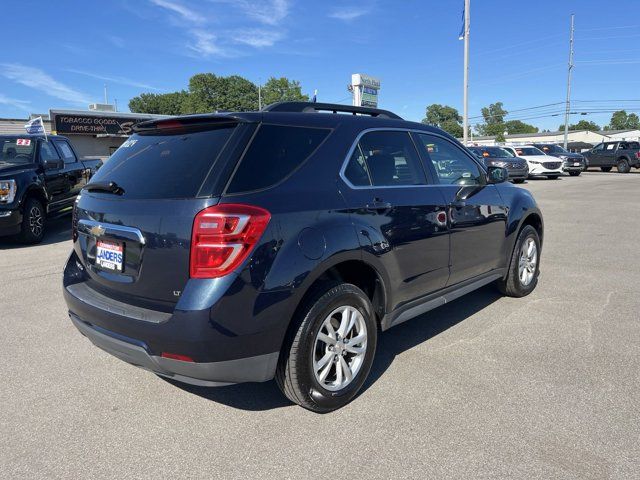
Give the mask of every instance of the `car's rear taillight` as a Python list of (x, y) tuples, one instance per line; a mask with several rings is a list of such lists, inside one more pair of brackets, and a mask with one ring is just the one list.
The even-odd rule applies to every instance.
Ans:
[(261, 237), (270, 220), (270, 214), (267, 210), (254, 206), (238, 204), (223, 204), (207, 208), (197, 214), (194, 221), (192, 236), (190, 260), (190, 278), (215, 278), (223, 276), (234, 270), (245, 260)]
[(638, 159), (640, 159), (640, 150), (635, 153), (637, 154), (635, 154)]

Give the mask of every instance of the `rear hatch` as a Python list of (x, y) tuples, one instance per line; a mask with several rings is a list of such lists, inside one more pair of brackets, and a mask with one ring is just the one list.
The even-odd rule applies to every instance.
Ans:
[(192, 227), (196, 213), (215, 204), (243, 148), (255, 126), (224, 115), (206, 119), (168, 120), (143, 124), (105, 163), (82, 192), (74, 211), (74, 249), (88, 276), (87, 285), (106, 296), (128, 303), (157, 310), (171, 311), (189, 278), (189, 262)]

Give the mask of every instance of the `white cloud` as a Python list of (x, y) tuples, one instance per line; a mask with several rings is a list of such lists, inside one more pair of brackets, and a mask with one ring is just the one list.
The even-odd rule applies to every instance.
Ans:
[(258, 29), (240, 29), (229, 33), (233, 42), (240, 44), (248, 45), (255, 48), (259, 48), (270, 47), (283, 38), (283, 34), (280, 32), (270, 30)]
[(19, 64), (3, 63), (1, 66), (0, 74), (9, 79), (26, 86), (42, 92), (50, 96), (75, 104), (81, 104), (86, 105), (93, 102), (90, 96), (60, 82), (56, 80), (40, 69)]
[(370, 11), (367, 7), (361, 6), (356, 6), (352, 7), (347, 7), (335, 9), (328, 15), (329, 17), (348, 22), (370, 13)]
[(231, 54), (217, 44), (217, 37), (213, 34), (204, 30), (195, 29), (191, 32), (194, 37), (194, 42), (187, 44), (188, 48), (199, 54), (206, 56), (215, 56), (226, 57)]
[(268, 25), (278, 25), (288, 16), (290, 9), (290, 0), (230, 0), (232, 4), (238, 7), (249, 17), (261, 23)]
[(0, 104), (7, 105), (14, 107), (17, 109), (22, 110), (29, 112), (30, 110), (30, 102), (25, 100), (21, 100), (8, 97), (0, 93)]
[[(227, 29), (214, 33), (211, 18), (189, 8), (175, 0), (149, 0), (153, 5), (178, 14), (180, 22), (173, 22), (173, 26), (182, 29), (186, 37), (190, 38), (186, 45), (186, 51), (205, 57), (216, 57), (227, 58), (239, 55), (230, 45), (244, 45), (255, 48), (263, 48), (272, 46), (284, 37), (284, 33), (263, 28), (241, 27), (232, 30)], [(266, 25), (274, 26), (279, 24), (289, 14), (290, 0), (208, 0), (215, 4), (227, 4), (240, 9), (246, 23), (247, 19)], [(221, 34), (221, 41), (216, 33)]]
[(67, 69), (67, 71), (81, 75), (101, 80), (108, 82), (111, 82), (143, 89), (149, 90), (160, 91), (160, 89), (147, 84), (128, 79), (128, 78), (117, 76), (106, 76), (89, 72), (83, 70), (73, 69)]
[(180, 3), (170, 0), (150, 0), (150, 2), (157, 6), (178, 14), (182, 19), (195, 24), (203, 24), (205, 19), (201, 15), (185, 6)]

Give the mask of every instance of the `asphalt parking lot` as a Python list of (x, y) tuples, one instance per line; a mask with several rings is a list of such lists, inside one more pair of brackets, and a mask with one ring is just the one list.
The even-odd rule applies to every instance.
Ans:
[(70, 249), (69, 218), (53, 221), (43, 244), (26, 248), (0, 239), (1, 290), (0, 361), (3, 382), (0, 391), (0, 478), (406, 478), (638, 478), (640, 470), (640, 232), (640, 173), (626, 174), (589, 172), (579, 177), (529, 181), (524, 187), (534, 192), (545, 217), (546, 228), (539, 287), (525, 299), (502, 298), (489, 286), (383, 334), (370, 380), (364, 392), (347, 407), (327, 415), (314, 414), (286, 402), (274, 382), (209, 389), (177, 386), (107, 355), (85, 340), (69, 322), (61, 293), (61, 269)]

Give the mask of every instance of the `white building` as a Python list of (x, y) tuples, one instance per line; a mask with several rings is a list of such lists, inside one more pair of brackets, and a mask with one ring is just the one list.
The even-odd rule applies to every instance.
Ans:
[[(622, 140), (633, 141), (640, 141), (640, 130), (622, 130), (600, 131), (576, 130), (578, 131), (569, 131), (568, 136), (569, 147), (576, 146), (575, 150), (584, 150), (589, 148), (586, 144), (593, 146), (601, 142)], [(564, 141), (564, 131), (558, 131), (556, 132), (542, 132), (527, 134), (513, 134), (504, 136), (506, 143), (519, 144), (544, 143), (549, 143), (562, 144)], [(471, 136), (469, 143), (471, 145), (491, 145), (498, 143), (495, 136)]]

